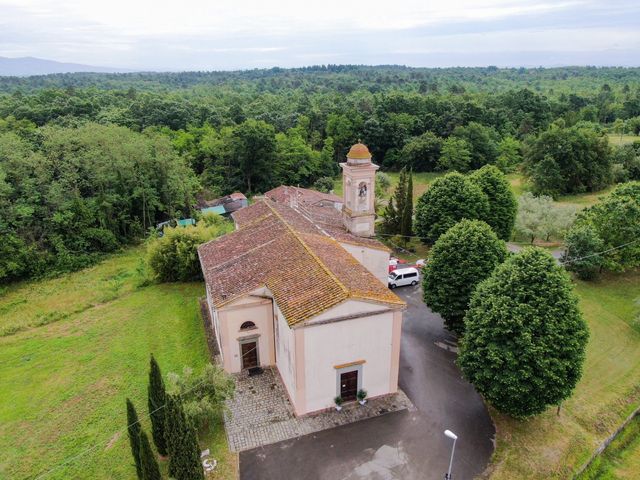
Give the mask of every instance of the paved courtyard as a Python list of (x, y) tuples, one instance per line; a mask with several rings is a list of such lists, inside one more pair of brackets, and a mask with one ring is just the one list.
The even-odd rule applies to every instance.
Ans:
[(227, 402), (228, 409), (225, 415), (225, 423), (230, 449), (237, 452), (294, 438), (381, 415), (402, 410), (413, 409), (412, 404), (401, 390), (397, 394), (371, 399), (363, 406), (357, 403), (346, 404), (340, 413), (334, 409), (317, 414), (296, 418), (285, 391), (284, 386), (277, 372), (267, 367), (262, 374), (250, 378), (246, 372), (235, 375), (236, 391), (235, 397)]
[(414, 480), (441, 480), (447, 469), (452, 442), (443, 435), (444, 429), (450, 429), (459, 435), (452, 474), (456, 480), (472, 480), (485, 469), (493, 450), (494, 427), (481, 398), (470, 384), (463, 379), (455, 363), (457, 347), (455, 338), (444, 329), (442, 319), (423, 304), (421, 286), (400, 288), (395, 291), (409, 304), (403, 321), (399, 383), (417, 409), (413, 411), (404, 410), (246, 451), (240, 453), (240, 480)]

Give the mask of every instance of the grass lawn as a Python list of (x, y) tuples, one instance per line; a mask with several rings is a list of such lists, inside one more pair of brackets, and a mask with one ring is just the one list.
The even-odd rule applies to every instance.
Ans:
[[(136, 270), (142, 250), (134, 249), (110, 258), (95, 267), (56, 279), (16, 285), (8, 289), (0, 298), (0, 328), (12, 325), (0, 339), (0, 449), (3, 453), (0, 463), (0, 478), (27, 479), (53, 469), (45, 478), (131, 479), (135, 477), (126, 431), (125, 397), (131, 398), (143, 420), (143, 427), (149, 432), (150, 426), (147, 418), (146, 391), (149, 353), (154, 353), (165, 375), (171, 371), (180, 372), (185, 365), (201, 369), (209, 359), (197, 299), (204, 294), (201, 283), (139, 286), (140, 276)], [(219, 423), (203, 440), (203, 447), (212, 449), (213, 456), (220, 462), (215, 478), (226, 479), (236, 478), (236, 457), (228, 452), (223, 428)], [(42, 322), (43, 315), (48, 317), (48, 322)]]
[(607, 134), (609, 141), (611, 145), (619, 146), (634, 143), (632, 142), (640, 140), (640, 136), (635, 135), (631, 134), (623, 134), (622, 136), (619, 134), (611, 133)]
[[(560, 416), (556, 416), (556, 409), (552, 407), (546, 413), (525, 421), (518, 421), (491, 411), (497, 430), (497, 445), (492, 462), (491, 478), (496, 480), (520, 478), (535, 479), (570, 478), (573, 471), (586, 461), (601, 441), (608, 437), (640, 403), (640, 324), (638, 320), (638, 300), (640, 296), (640, 271), (616, 275), (609, 274), (594, 282), (576, 282), (576, 290), (580, 298), (580, 305), (591, 331), (583, 377), (572, 397), (563, 404)], [(626, 467), (633, 469), (633, 478), (640, 478), (637, 458)]]
[(640, 415), (637, 415), (620, 433), (601, 455), (596, 458), (583, 473), (578, 478), (578, 480), (600, 480), (605, 479), (614, 480), (634, 480), (640, 477)]

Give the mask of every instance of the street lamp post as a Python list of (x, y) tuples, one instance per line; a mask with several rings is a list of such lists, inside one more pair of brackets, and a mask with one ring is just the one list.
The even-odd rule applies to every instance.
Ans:
[(455, 449), (456, 442), (458, 437), (453, 432), (449, 430), (445, 430), (444, 435), (453, 440), (453, 444), (451, 454), (449, 466), (448, 471), (445, 475), (445, 480), (451, 480), (452, 478), (451, 473), (452, 465)]

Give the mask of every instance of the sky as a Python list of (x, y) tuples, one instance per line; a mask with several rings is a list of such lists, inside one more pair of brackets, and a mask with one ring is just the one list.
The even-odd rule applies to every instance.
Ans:
[(223, 70), (280, 66), (285, 67), (325, 64), (397, 64), (425, 67), (465, 66), (533, 66), (600, 65), (640, 66), (640, 0), (365, 0), (99, 0), (0, 0), (0, 56), (9, 57), (31, 56), (66, 62), (141, 70)]

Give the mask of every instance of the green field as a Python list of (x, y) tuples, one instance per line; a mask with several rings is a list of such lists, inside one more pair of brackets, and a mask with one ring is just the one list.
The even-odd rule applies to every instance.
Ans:
[(630, 144), (636, 141), (640, 141), (640, 136), (636, 135), (624, 134), (622, 135), (614, 133), (608, 134), (609, 143), (612, 145), (619, 146), (623, 145)]
[[(531, 479), (570, 478), (573, 471), (586, 462), (596, 447), (616, 429), (640, 402), (640, 323), (638, 319), (638, 301), (640, 297), (640, 271), (625, 274), (607, 275), (594, 282), (576, 282), (576, 290), (580, 298), (580, 306), (590, 327), (591, 334), (583, 376), (573, 396), (562, 405), (560, 416), (556, 416), (556, 408), (551, 408), (545, 413), (525, 421), (518, 421), (491, 411), (497, 430), (497, 445), (491, 465), (491, 478), (497, 480), (523, 478)], [(637, 458), (624, 467), (634, 470), (634, 475), (627, 478), (640, 478)]]
[(597, 457), (589, 466), (576, 480), (634, 480), (640, 477), (640, 415), (637, 415), (618, 435), (602, 454)]
[[(139, 286), (141, 277), (137, 270), (142, 250), (135, 249), (115, 256), (92, 268), (56, 279), (16, 285), (8, 289), (0, 298), (0, 326), (5, 333), (0, 339), (0, 449), (3, 453), (0, 462), (0, 478), (15, 479), (35, 478), (44, 472), (51, 472), (41, 478), (62, 479), (130, 479), (135, 477), (126, 431), (125, 397), (133, 400), (148, 432), (146, 389), (149, 354), (153, 351), (165, 374), (171, 371), (180, 372), (185, 365), (199, 369), (207, 363), (208, 355), (197, 299), (204, 293), (201, 283)], [(223, 427), (218, 423), (203, 443), (221, 463), (215, 478), (234, 478), (236, 474), (236, 458), (228, 452)]]

